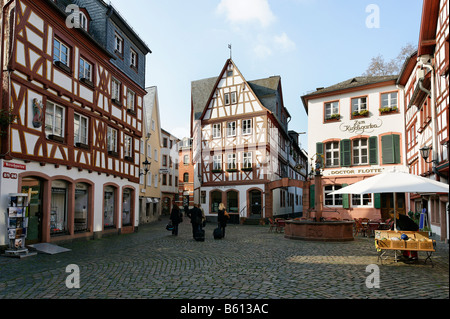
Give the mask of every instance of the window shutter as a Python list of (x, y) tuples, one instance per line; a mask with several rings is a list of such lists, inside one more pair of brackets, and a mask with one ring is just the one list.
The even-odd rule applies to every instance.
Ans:
[(345, 140), (341, 140), (340, 144), (341, 166), (351, 166), (351, 141), (348, 139), (343, 139)]
[(314, 208), (315, 206), (315, 185), (310, 185), (310, 208)]
[(390, 134), (392, 135), (388, 135), (382, 136), (382, 163), (385, 164), (396, 164), (401, 162), (400, 155), (400, 136), (397, 134)]
[[(342, 198), (343, 208), (345, 209), (349, 209), (349, 194), (342, 194)], [(343, 188), (349, 185), (347, 184), (342, 184), (342, 186)]]
[(396, 134), (394, 134), (393, 136), (392, 134), (393, 140), (394, 158), (394, 163), (398, 164), (399, 163), (401, 162), (400, 155), (400, 135)]
[(379, 193), (375, 193), (374, 196), (374, 208), (376, 209), (380, 209), (381, 207), (381, 194)]
[(374, 136), (372, 137), (370, 137), (368, 141), (369, 145), (369, 164), (373, 165), (377, 165), (378, 163), (378, 137)]
[(316, 153), (318, 154), (320, 154), (316, 157), (321, 161), (319, 162), (323, 165), (321, 166), (324, 167), (323, 159), (320, 155), (322, 155), (323, 157), (324, 151), (324, 144), (320, 142), (318, 143), (316, 143)]
[(382, 136), (382, 163), (385, 164), (394, 164), (394, 150), (393, 135), (384, 135), (386, 136)]

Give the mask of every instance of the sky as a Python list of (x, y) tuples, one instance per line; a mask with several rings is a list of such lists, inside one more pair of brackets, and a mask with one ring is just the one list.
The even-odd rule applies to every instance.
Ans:
[(180, 139), (190, 134), (191, 81), (218, 76), (231, 53), (227, 45), (232, 44), (232, 59), (247, 81), (264, 78), (275, 75), (281, 76), (284, 105), (292, 116), (288, 129), (306, 133), (300, 136), (301, 147), (307, 150), (307, 115), (300, 97), (320, 87), (326, 87), (362, 74), (367, 69), (372, 57), (382, 55), (385, 60), (395, 59), (402, 47), (409, 43), (417, 47), (422, 9), (422, 0), (218, 0), (111, 0), (111, 4), (117, 9), (152, 51), (146, 58), (146, 86), (157, 86), (160, 107), (161, 127)]

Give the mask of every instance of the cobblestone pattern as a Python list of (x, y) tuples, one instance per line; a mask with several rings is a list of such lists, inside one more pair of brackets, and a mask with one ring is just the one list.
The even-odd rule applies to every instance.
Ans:
[[(55, 255), (40, 254), (20, 260), (0, 256), (0, 299), (55, 298), (76, 299), (105, 298), (210, 299), (336, 299), (359, 298), (382, 299), (386, 298), (403, 299), (428, 298), (449, 299), (449, 259), (448, 244), (438, 242), (437, 252), (432, 255), (434, 266), (422, 263), (426, 256), (419, 252), (419, 262), (415, 264), (394, 263), (392, 258), (385, 261), (380, 266), (380, 288), (366, 288), (366, 278), (371, 274), (365, 271), (368, 264), (377, 264), (377, 255), (373, 238), (358, 237), (354, 242), (334, 243), (295, 241), (285, 239), (283, 234), (269, 233), (266, 226), (228, 225), (226, 232), (226, 239), (214, 240), (212, 234), (215, 225), (209, 223), (205, 228), (206, 242), (197, 242), (192, 239), (191, 226), (187, 221), (180, 225), (179, 236), (175, 237), (165, 230), (166, 220), (148, 225), (141, 226), (138, 233), (104, 238), (92, 241), (80, 241), (62, 245), (72, 251)], [(68, 274), (65, 267), (70, 264), (77, 264), (80, 269), (80, 289), (68, 289), (65, 284)]]

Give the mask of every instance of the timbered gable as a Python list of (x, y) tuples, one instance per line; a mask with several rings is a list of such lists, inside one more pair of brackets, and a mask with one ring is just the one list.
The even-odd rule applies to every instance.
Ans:
[(220, 118), (237, 116), (241, 117), (246, 115), (264, 111), (265, 109), (245, 79), (231, 59), (226, 61), (227, 62), (218, 78), (215, 86), (211, 93), (210, 98), (203, 112), (202, 120), (215, 120)]

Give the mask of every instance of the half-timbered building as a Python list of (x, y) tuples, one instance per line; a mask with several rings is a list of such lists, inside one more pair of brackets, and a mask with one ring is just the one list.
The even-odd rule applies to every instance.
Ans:
[[(6, 125), (2, 126), (0, 170), (5, 178), (1, 179), (0, 187), (2, 212), (7, 194), (32, 191), (30, 201), (28, 242), (49, 242), (80, 237), (94, 237), (109, 233), (133, 232), (139, 221), (138, 210), (140, 161), (140, 142), (143, 123), (143, 98), (146, 93), (141, 83), (128, 76), (124, 68), (112, 62), (119, 58), (115, 52), (109, 50), (94, 36), (90, 27), (95, 16), (85, 8), (73, 7), (67, 11), (58, 1), (36, 0), (1, 1), (3, 10), (1, 24), (2, 47), (1, 52), (2, 79), (1, 94), (2, 108), (14, 116)], [(4, 217), (0, 217), (0, 246), (6, 242)], [(120, 26), (125, 34), (131, 28), (124, 22)], [(116, 41), (115, 36), (107, 36), (103, 42)], [(129, 39), (123, 37), (123, 47)], [(83, 21), (79, 25), (72, 21)]]
[[(449, 164), (449, 127), (448, 123), (449, 115), (449, 14), (449, 0), (434, 1), (424, 0), (422, 18), (419, 37), (418, 50), (406, 60), (397, 83), (402, 90), (404, 101), (406, 140), (406, 160), (411, 174), (419, 175), (443, 182), (448, 184)], [(410, 210), (419, 214), (424, 208), (428, 218), (428, 225), (431, 231), (439, 236), (443, 240), (449, 240), (448, 198), (448, 194), (430, 194), (425, 196), (410, 194)], [(428, 155), (425, 159), (422, 155), (423, 150)]]
[[(219, 204), (223, 202), (234, 220), (251, 218), (260, 219), (286, 213), (300, 213), (300, 207), (295, 207), (294, 194), (302, 194), (301, 183), (292, 183), (288, 173), (291, 139), (288, 133), (288, 120), (290, 116), (283, 102), (281, 78), (277, 76), (251, 81), (247, 81), (231, 59), (228, 59), (218, 77), (205, 79), (192, 82), (192, 121), (194, 172), (199, 183), (195, 186), (194, 199), (200, 202), (207, 216), (216, 216)], [(275, 187), (273, 183), (284, 178), (286, 182)]]

